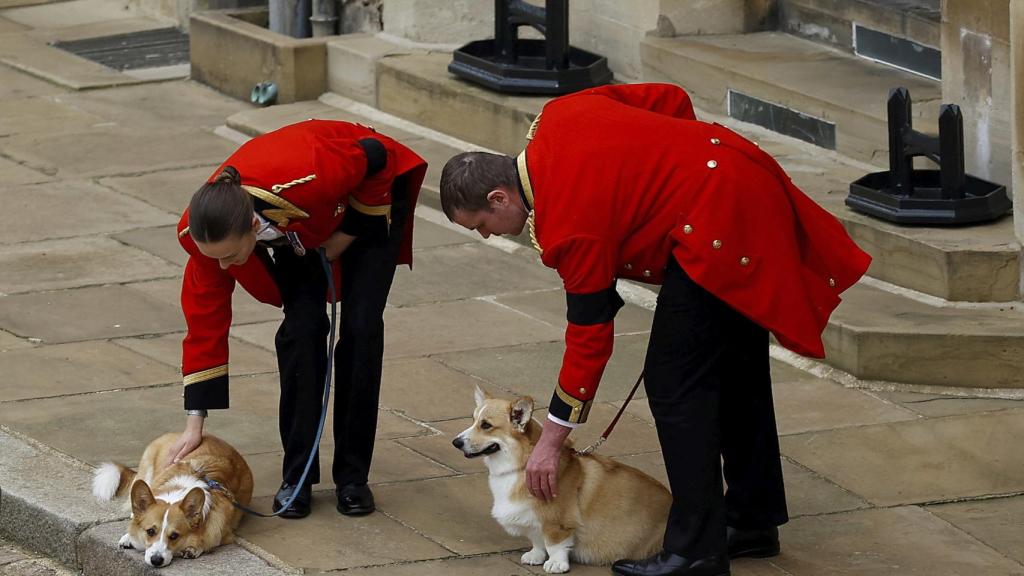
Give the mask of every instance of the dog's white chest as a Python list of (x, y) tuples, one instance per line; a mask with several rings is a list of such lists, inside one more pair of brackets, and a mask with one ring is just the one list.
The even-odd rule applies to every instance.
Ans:
[(503, 474), (499, 476), (490, 476), (489, 483), (494, 500), (492, 508), (492, 515), (510, 534), (519, 535), (530, 529), (539, 527), (539, 522), (529, 501), (512, 497), (518, 478), (518, 474)]

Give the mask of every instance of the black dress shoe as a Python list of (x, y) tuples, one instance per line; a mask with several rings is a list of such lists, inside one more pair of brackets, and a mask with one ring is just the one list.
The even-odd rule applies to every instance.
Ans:
[(750, 557), (755, 558), (767, 558), (777, 556), (780, 552), (780, 546), (777, 527), (772, 527), (764, 529), (745, 530), (727, 527), (728, 554), (730, 558)]
[(337, 509), (342, 515), (356, 516), (360, 516), (372, 513), (375, 509), (375, 504), (373, 495), (369, 487), (365, 484), (348, 484), (337, 489), (336, 493), (338, 502)]
[[(286, 510), (279, 515), (282, 518), (296, 519), (305, 517), (310, 514), (311, 504), (311, 486), (307, 485), (300, 489), (298, 493)], [(275, 513), (279, 511), (287, 500), (295, 490), (295, 486), (287, 483), (282, 483), (273, 501), (272, 508)]]
[(687, 558), (664, 551), (654, 556), (641, 560), (619, 560), (612, 565), (612, 573), (622, 576), (730, 576), (729, 560), (724, 556), (718, 555), (696, 559)]

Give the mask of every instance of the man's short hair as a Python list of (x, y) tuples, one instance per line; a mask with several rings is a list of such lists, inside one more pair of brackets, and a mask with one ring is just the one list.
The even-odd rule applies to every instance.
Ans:
[(518, 190), (516, 179), (515, 160), (509, 156), (482, 152), (465, 152), (452, 157), (443, 168), (440, 183), (440, 193), (442, 209), (449, 220), (453, 219), (456, 210), (471, 212), (491, 210), (486, 196), (493, 190), (500, 187), (508, 189), (514, 192)]

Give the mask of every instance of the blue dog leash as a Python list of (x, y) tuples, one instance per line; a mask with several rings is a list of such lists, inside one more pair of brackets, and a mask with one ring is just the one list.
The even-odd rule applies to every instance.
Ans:
[(256, 516), (266, 518), (276, 517), (284, 512), (289, 508), (304, 484), (318, 449), (325, 423), (330, 395), (330, 387), (333, 375), (334, 345), (337, 311), (337, 301), (334, 283), (333, 272), (330, 262), (327, 258), (325, 249), (321, 247), (318, 251), (326, 275), (331, 304), (331, 312), (327, 358), (327, 369), (324, 386), (322, 410), (315, 441), (303, 472), (294, 490), (282, 504), (279, 510), (271, 514), (265, 514), (239, 504), (229, 490), (217, 481), (207, 477), (203, 477), (212, 490), (220, 491), (226, 494), (234, 507), (246, 513)]

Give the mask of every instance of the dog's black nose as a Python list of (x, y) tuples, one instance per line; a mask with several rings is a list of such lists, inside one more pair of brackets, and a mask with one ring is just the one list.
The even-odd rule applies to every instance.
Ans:
[(163, 565), (164, 561), (163, 555), (155, 554), (150, 558), (151, 565), (158, 567)]
[(464, 443), (461, 437), (456, 437), (452, 442), (453, 446), (457, 448), (461, 449)]

